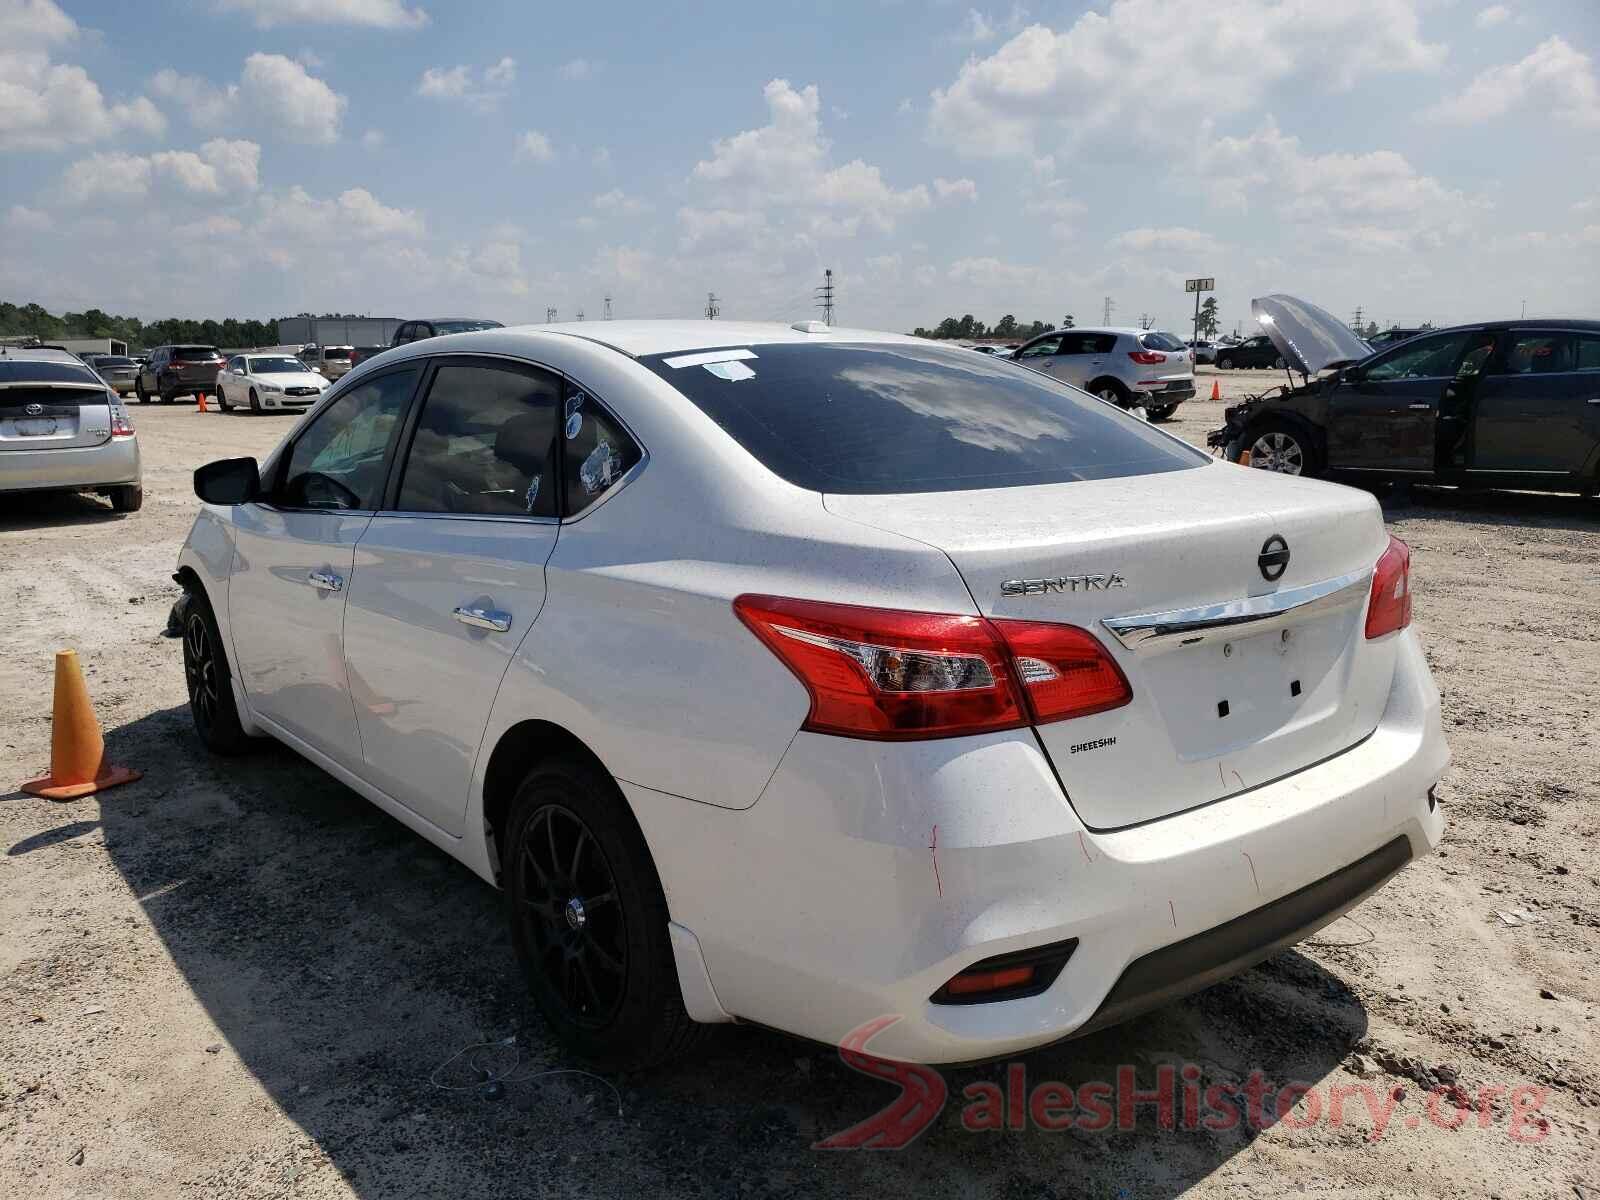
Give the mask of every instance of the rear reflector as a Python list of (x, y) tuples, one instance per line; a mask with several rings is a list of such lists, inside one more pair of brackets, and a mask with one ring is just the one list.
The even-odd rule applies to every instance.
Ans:
[(1403, 629), (1410, 624), (1412, 612), (1412, 598), (1409, 578), (1410, 556), (1409, 545), (1391, 535), (1388, 547), (1379, 559), (1375, 568), (1365, 629), (1366, 639), (1373, 639)]
[(995, 956), (971, 965), (949, 979), (929, 998), (935, 1004), (970, 1004), (1022, 998), (1043, 993), (1053, 984), (1078, 944), (1076, 938), (1059, 943)]
[(796, 676), (811, 695), (811, 709), (802, 728), (815, 732), (882, 740), (937, 738), (1011, 729), (1104, 711), (1131, 701), (1131, 690), (1120, 670), (1095, 637), (1074, 626), (884, 609), (759, 595), (742, 595), (733, 602), (736, 614)]

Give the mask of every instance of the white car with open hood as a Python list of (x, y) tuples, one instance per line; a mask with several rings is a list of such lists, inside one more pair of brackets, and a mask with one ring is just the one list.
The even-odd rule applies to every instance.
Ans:
[(1342, 914), (1442, 836), (1433, 789), (1448, 761), (1437, 694), (1411, 622), (1409, 555), (1365, 492), (1225, 464), (1067, 384), (953, 346), (819, 325), (620, 321), (468, 332), (399, 346), (340, 379), (265, 461), (227, 459), (196, 472), (201, 509), (179, 560), (184, 662), (198, 735), (220, 753), (262, 734), (280, 739), (503, 890), (514, 943), (538, 1009), (578, 1054), (611, 1065), (654, 1062), (686, 1048), (705, 1022), (749, 1021), (833, 1043), (888, 1015), (869, 1052), (928, 1063), (991, 1059), (1101, 1027), (1238, 972)]
[(268, 410), (304, 410), (312, 405), (330, 385), (329, 379), (309, 369), (296, 357), (279, 352), (247, 353), (230, 356), (217, 378), (216, 393), (219, 406), (224, 412), (236, 406), (247, 406), (253, 413)]

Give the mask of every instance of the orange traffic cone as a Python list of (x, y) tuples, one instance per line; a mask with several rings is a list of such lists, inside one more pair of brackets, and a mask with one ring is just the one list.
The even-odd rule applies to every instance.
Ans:
[(49, 776), (22, 784), (22, 791), (56, 800), (76, 799), (119, 784), (139, 780), (143, 772), (105, 763), (103, 740), (79, 666), (76, 650), (63, 650), (56, 653), (52, 727), (51, 768)]
[(1210, 398), (1213, 401), (1220, 401), (1221, 398), (1219, 381), (1214, 380)]
[(206, 395), (203, 391), (196, 394), (198, 403), (197, 410), (200, 414), (208, 412), (206, 401)]

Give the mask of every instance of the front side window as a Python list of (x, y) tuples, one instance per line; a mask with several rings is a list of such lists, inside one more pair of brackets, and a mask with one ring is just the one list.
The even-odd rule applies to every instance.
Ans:
[(381, 497), (387, 452), (397, 428), (398, 419), (417, 381), (416, 367), (371, 378), (348, 390), (315, 417), (290, 450), (283, 472), (279, 498), (286, 507), (368, 510), (376, 509)]
[(1422, 338), (1404, 343), (1366, 369), (1363, 376), (1365, 380), (1375, 382), (1447, 377), (1454, 376), (1457, 363), (1468, 343), (1469, 333), (1454, 333)]
[(1025, 347), (1017, 353), (1017, 358), (1022, 359), (1043, 356), (1051, 356), (1057, 354), (1063, 339), (1059, 336), (1053, 336), (1044, 338)]
[(563, 466), (566, 516), (575, 516), (589, 507), (641, 459), (642, 451), (617, 420), (582, 389), (569, 383), (565, 391), (562, 428)]
[(438, 367), (422, 408), (407, 458), (397, 504), (399, 511), (507, 516), (557, 516), (557, 489), (551, 458), (555, 448), (562, 383), (559, 377), (535, 368), (447, 364)]
[(702, 410), (763, 466), (796, 486), (823, 493), (882, 494), (977, 490), (1151, 474), (1205, 466), (1207, 456), (1068, 385), (957, 349), (916, 344), (801, 344), (762, 345), (723, 351), (726, 361), (708, 361), (704, 354), (650, 356), (640, 360)]
[(1575, 341), (1570, 335), (1558, 333), (1516, 333), (1509, 341), (1504, 368), (1506, 374), (1545, 374), (1571, 371), (1575, 369)]

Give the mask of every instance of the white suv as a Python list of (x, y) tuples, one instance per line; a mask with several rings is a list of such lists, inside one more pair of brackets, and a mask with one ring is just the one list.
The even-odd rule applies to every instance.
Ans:
[(618, 321), (449, 335), (394, 349), (340, 380), (265, 461), (225, 459), (195, 473), (202, 506), (180, 558), (182, 651), (197, 732), (219, 753), (273, 735), (504, 890), (513, 941), (538, 1008), (577, 1053), (611, 1065), (650, 1063), (685, 1048), (702, 1023), (746, 1020), (837, 1044), (851, 1035), (885, 1057), (949, 1063), (1005, 1055), (1119, 1020), (1248, 966), (1344, 912), (1442, 835), (1431, 790), (1448, 761), (1436, 692), (1410, 621), (1409, 558), (1365, 492), (1225, 464), (1076, 390), (954, 346), (817, 325)]
[(1170, 418), (1180, 404), (1195, 395), (1193, 351), (1170, 333), (1132, 328), (1074, 328), (1046, 333), (1026, 343), (1013, 355), (1014, 361), (1090, 392), (1102, 399), (1148, 419), (1160, 421)]

